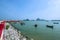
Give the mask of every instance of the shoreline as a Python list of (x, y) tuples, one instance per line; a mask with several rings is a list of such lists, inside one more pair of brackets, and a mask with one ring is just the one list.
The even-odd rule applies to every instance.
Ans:
[(20, 34), (22, 33), (19, 31), (10, 24), (8, 23), (5, 24), (10, 26), (9, 27), (8, 29), (5, 28), (3, 35), (4, 36), (4, 40), (27, 40), (27, 38)]

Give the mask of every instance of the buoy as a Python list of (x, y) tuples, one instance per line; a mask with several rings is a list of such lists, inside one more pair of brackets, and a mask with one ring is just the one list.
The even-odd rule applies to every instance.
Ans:
[(39, 25), (36, 24), (33, 26), (37, 27)]
[(25, 23), (20, 23), (21, 25), (25, 25)]

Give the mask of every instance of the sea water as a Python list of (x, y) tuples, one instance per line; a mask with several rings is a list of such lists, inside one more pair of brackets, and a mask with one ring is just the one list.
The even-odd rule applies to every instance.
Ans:
[[(60, 24), (53, 24), (53, 22), (52, 21), (46, 22), (48, 21), (22, 21), (26, 24), (24, 25), (20, 25), (19, 21), (18, 23), (11, 23), (13, 24), (15, 28), (19, 29), (22, 33), (24, 35), (30, 38), (33, 38), (35, 40), (60, 40)], [(52, 28), (47, 28), (46, 25), (52, 25), (53, 26), (53, 30)], [(36, 27), (34, 27), (35, 24), (39, 25)]]

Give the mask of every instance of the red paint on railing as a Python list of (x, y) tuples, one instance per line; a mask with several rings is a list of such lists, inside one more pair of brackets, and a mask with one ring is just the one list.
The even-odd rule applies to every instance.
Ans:
[(2, 34), (2, 33), (5, 27), (5, 21), (2, 21), (0, 24), (0, 39)]

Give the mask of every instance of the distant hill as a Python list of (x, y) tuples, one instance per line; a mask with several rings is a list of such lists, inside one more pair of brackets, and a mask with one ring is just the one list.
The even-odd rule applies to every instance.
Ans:
[(53, 21), (60, 21), (60, 20), (50, 20)]
[(36, 21), (46, 21), (48, 20), (37, 18)]

